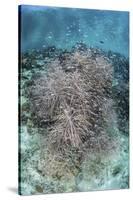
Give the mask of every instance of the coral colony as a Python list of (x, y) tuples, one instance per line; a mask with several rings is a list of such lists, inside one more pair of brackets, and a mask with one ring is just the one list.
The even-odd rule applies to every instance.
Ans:
[[(65, 49), (54, 46), (50, 46), (28, 50), (20, 53), (20, 126), (19, 175), (19, 193), (23, 195), (50, 193), (75, 192), (110, 189), (117, 189), (128, 188), (129, 183), (128, 154), (128, 96), (129, 90), (128, 86), (129, 72), (129, 63), (128, 58), (118, 53), (111, 51), (105, 51), (100, 48), (89, 46), (82, 42), (78, 42), (69, 49)], [(101, 40), (100, 44), (105, 44)]]

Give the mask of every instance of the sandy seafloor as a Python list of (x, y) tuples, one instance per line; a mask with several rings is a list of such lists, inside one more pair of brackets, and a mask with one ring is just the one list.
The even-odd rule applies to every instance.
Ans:
[[(19, 79), (20, 89), (20, 108), (21, 114), (19, 132), (19, 193), (23, 195), (50, 193), (54, 193), (71, 192), (112, 189), (124, 189), (129, 187), (129, 140), (128, 119), (124, 116), (128, 111), (128, 65), (123, 63), (123, 60), (128, 64), (129, 51), (129, 47), (128, 12), (99, 11), (97, 10), (87, 10), (43, 7), (29, 6), (22, 6), (19, 11), (21, 15), (21, 21), (20, 44), (21, 42), (20, 54), (32, 60), (32, 56), (34, 62), (26, 65), (24, 68), (20, 61), (20, 75)], [(113, 60), (114, 68), (117, 68), (113, 83), (121, 99), (125, 94), (127, 95), (121, 115), (123, 114), (123, 127), (120, 129), (118, 123), (120, 114), (116, 113), (118, 121), (116, 120), (112, 127), (112, 129), (119, 138), (119, 150), (106, 157), (106, 156), (95, 154), (90, 155), (79, 165), (80, 171), (72, 165), (72, 170), (67, 171), (63, 164), (55, 161), (55, 168), (51, 166), (52, 160), (47, 163), (47, 157), (52, 156), (47, 153), (47, 147), (45, 139), (45, 129), (36, 127), (33, 122), (28, 107), (30, 102), (25, 94), (27, 89), (26, 85), (33, 77), (45, 71), (45, 67), (51, 59), (51, 57), (42, 58), (42, 55), (37, 52), (43, 50), (47, 51), (49, 46), (54, 46), (61, 51), (66, 50), (64, 49), (71, 51), (71, 49), (77, 42), (85, 44), (89, 49), (89, 47), (101, 49), (105, 52), (110, 52), (111, 55), (115, 55)], [(43, 169), (47, 166), (47, 171), (53, 170), (53, 172), (47, 173), (42, 173)], [(55, 173), (55, 171), (60, 172), (60, 176)], [(43, 155), (42, 157), (42, 145), (43, 147)]]

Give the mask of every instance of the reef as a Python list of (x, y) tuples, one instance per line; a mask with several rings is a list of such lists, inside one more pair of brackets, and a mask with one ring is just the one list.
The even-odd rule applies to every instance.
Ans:
[(128, 85), (129, 77), (129, 60), (120, 54), (109, 51), (105, 52), (101, 49), (89, 47), (82, 43), (77, 43), (71, 50), (59, 49), (54, 46), (49, 47), (38, 50), (31, 50), (21, 54), (20, 63), (19, 79), (20, 99), (20, 137), (20, 167), (19, 165), (20, 178), (19, 189), (21, 194), (52, 193), (81, 191), (128, 188), (129, 167), (128, 166), (128, 141), (129, 99), (129, 89)]

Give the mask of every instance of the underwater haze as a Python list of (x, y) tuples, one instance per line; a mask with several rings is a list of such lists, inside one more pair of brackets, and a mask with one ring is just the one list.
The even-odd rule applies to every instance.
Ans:
[(45, 47), (54, 45), (59, 48), (70, 48), (77, 42), (82, 42), (90, 46), (102, 48), (104, 50), (111, 50), (122, 54), (128, 57), (129, 51), (129, 29), (128, 25), (129, 21), (129, 13), (127, 12), (116, 11), (94, 10), (85, 9), (67, 8), (46, 7), (42, 6), (31, 6), (23, 5), (20, 10), (21, 16), (21, 43), (22, 51), (26, 51), (30, 49), (37, 48)]

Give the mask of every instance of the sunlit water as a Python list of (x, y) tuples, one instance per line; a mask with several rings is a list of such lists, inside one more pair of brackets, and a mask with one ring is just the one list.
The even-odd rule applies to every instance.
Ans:
[(102, 48), (104, 50), (111, 50), (122, 54), (128, 57), (129, 51), (128, 47), (129, 45), (129, 40), (128, 36), (129, 32), (128, 24), (129, 18), (129, 12), (114, 11), (94, 10), (85, 9), (63, 8), (48, 7), (34, 6), (22, 6), (20, 10), (21, 14), (21, 29), (22, 39), (21, 43), (22, 51), (26, 51), (33, 48), (40, 48), (48, 46), (54, 45), (59, 48), (64, 48), (68, 49), (72, 47), (77, 42), (83, 42), (89, 46)]

